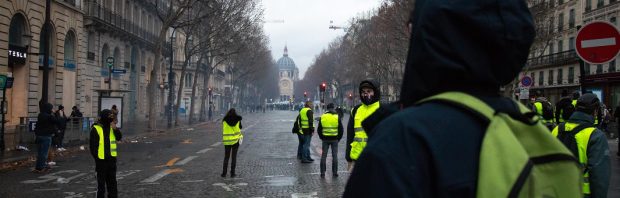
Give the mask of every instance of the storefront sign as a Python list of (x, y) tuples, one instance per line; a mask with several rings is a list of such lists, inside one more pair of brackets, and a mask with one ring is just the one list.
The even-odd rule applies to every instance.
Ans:
[(27, 55), (27, 48), (9, 44), (8, 56), (9, 58), (9, 66), (18, 65), (22, 65), (26, 63)]

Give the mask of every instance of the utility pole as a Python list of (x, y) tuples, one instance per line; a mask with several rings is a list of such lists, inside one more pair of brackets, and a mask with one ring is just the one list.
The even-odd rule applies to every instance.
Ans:
[(168, 100), (167, 127), (170, 128), (172, 127), (172, 119), (175, 112), (174, 112), (176, 108), (173, 107), (174, 95), (174, 83), (173, 64), (174, 50), (173, 46), (175, 41), (175, 35), (176, 28), (173, 28), (173, 30), (170, 39), (170, 61), (168, 77), (169, 91)]

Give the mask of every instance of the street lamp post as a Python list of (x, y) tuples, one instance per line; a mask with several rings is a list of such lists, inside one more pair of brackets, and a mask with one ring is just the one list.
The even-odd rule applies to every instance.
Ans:
[(168, 129), (172, 127), (172, 118), (174, 114), (175, 108), (173, 107), (174, 93), (174, 88), (175, 84), (174, 82), (173, 65), (174, 51), (173, 47), (175, 40), (175, 35), (176, 28), (174, 28), (171, 35), (170, 40), (170, 61), (168, 77), (169, 90), (168, 101), (167, 125)]
[(44, 24), (43, 39), (42, 43), (43, 47), (43, 74), (42, 91), (42, 95), (41, 100), (39, 105), (41, 111), (44, 105), (48, 102), (48, 91), (49, 71), (48, 73), (49, 65), (49, 58), (50, 52), (49, 48), (50, 48), (49, 34), (51, 23), (50, 19), (51, 7), (51, 0), (46, 0), (46, 16)]

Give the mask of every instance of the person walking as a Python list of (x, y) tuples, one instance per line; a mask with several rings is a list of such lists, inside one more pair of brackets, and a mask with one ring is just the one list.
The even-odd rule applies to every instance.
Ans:
[(236, 114), (235, 108), (231, 108), (227, 113), (223, 119), (222, 125), (223, 125), (223, 142), (225, 149), (225, 156), (223, 164), (223, 171), (220, 177), (226, 177), (228, 168), (228, 162), (232, 155), (232, 158), (230, 176), (232, 177), (236, 177), (236, 169), (237, 152), (243, 138), (241, 131), (242, 127), (241, 123), (242, 117)]
[(380, 101), (380, 94), (379, 83), (371, 80), (365, 80), (360, 83), (359, 89), (359, 93), (362, 104), (355, 106), (348, 121), (347, 132), (347, 146), (345, 156), (348, 163), (348, 170), (351, 171), (356, 161), (364, 149), (370, 136), (372, 131), (366, 131), (362, 124), (366, 119), (377, 111), (381, 106)]
[(35, 133), (36, 137), (35, 141), (37, 145), (37, 155), (35, 168), (32, 172), (39, 173), (48, 171), (50, 168), (47, 162), (49, 155), (49, 149), (51, 145), (52, 137), (57, 131), (57, 126), (58, 120), (53, 115), (53, 105), (48, 103), (40, 105), (40, 112), (37, 117), (37, 122), (35, 128)]
[(561, 94), (561, 100), (556, 103), (555, 110), (555, 118), (556, 124), (560, 124), (563, 123), (570, 118), (570, 117), (574, 111), (575, 107), (575, 104), (573, 104), (573, 101), (576, 101), (577, 98), (573, 99), (573, 96), (569, 96), (568, 92), (567, 90), (563, 90)]
[[(314, 134), (313, 116), (313, 112), (311, 108), (313, 107), (312, 102), (306, 101), (303, 108), (301, 109), (297, 120), (299, 128), (298, 137), (300, 141), (301, 147), (301, 159), (300, 159), (302, 163), (311, 163), (315, 160), (311, 158), (310, 153), (310, 145), (313, 132)], [(298, 156), (299, 154), (299, 147), (298, 149)]]
[(118, 154), (117, 147), (117, 142), (122, 141), (122, 133), (114, 124), (114, 115), (110, 109), (104, 109), (99, 114), (99, 122), (93, 125), (90, 132), (90, 151), (95, 163), (95, 169), (97, 176), (97, 197), (101, 198), (105, 197), (106, 190), (107, 188), (108, 197), (113, 198), (118, 197), (116, 176), (117, 168), (117, 158)]
[(321, 116), (321, 118), (318, 123), (317, 132), (319, 137), (322, 141), (322, 151), (320, 165), (320, 175), (323, 179), (325, 177), (326, 167), (326, 161), (328, 152), (330, 147), (332, 152), (332, 173), (333, 177), (338, 177), (338, 144), (341, 139), (343, 135), (343, 127), (338, 112), (335, 111), (335, 105), (331, 103), (327, 105), (327, 112)]
[(602, 130), (594, 127), (594, 116), (598, 115), (598, 111), (602, 111), (600, 102), (596, 95), (589, 93), (580, 97), (577, 102), (576, 110), (567, 122), (560, 125), (553, 130), (552, 134), (558, 138), (578, 159), (583, 171), (584, 182), (582, 189), (584, 197), (599, 198), (606, 198), (609, 186), (611, 171), (609, 149), (606, 136)]
[(574, 157), (542, 124), (531, 110), (510, 98), (500, 97), (500, 87), (507, 85), (515, 79), (526, 64), (530, 48), (535, 38), (535, 26), (526, 2), (519, 0), (485, 1), (479, 0), (455, 1), (415, 0), (411, 17), (411, 31), (409, 47), (401, 90), (399, 110), (378, 123), (371, 132), (368, 144), (359, 155), (345, 188), (343, 197), (564, 197), (584, 197), (580, 192), (582, 174)]
[(54, 145), (57, 149), (58, 152), (66, 151), (66, 150), (63, 145), (63, 141), (67, 124), (69, 120), (65, 114), (63, 105), (59, 105), (57, 110), (55, 111), (54, 115), (58, 121), (57, 129), (59, 129), (54, 137)]
[(536, 97), (536, 101), (534, 104), (535, 111), (538, 115), (542, 123), (550, 130), (552, 130), (555, 126), (555, 122), (553, 106), (551, 104), (547, 99), (548, 98), (541, 96), (543, 95), (539, 95)]

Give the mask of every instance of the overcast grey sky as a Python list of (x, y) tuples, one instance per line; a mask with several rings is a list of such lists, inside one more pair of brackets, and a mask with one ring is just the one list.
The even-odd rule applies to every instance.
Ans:
[[(263, 0), (262, 5), (265, 10), (265, 20), (268, 22), (264, 24), (265, 33), (269, 36), (273, 58), (277, 60), (282, 57), (285, 44), (288, 46), (289, 55), (294, 61), (296, 65), (300, 70), (300, 78), (303, 78), (304, 73), (313, 61), (315, 56), (321, 52), (333, 39), (344, 34), (344, 30), (336, 30), (328, 29), (331, 20), (338, 26), (346, 26), (351, 18), (357, 16), (361, 13), (374, 9), (380, 5), (381, 0)], [(273, 20), (284, 20), (284, 23), (274, 23)]]

